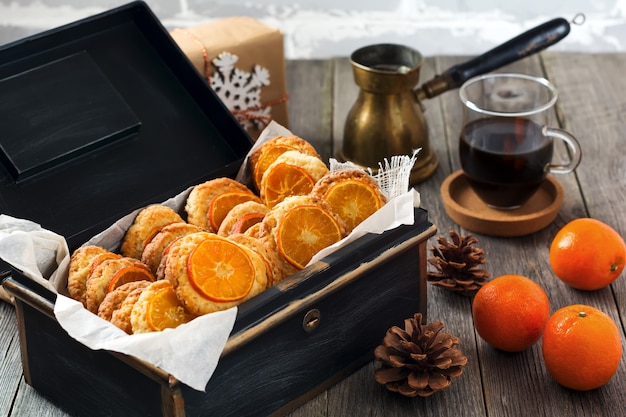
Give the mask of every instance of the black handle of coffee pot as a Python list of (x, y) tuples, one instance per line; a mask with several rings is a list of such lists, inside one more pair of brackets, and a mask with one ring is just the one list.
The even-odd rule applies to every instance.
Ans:
[(523, 33), (501, 45), (467, 62), (455, 65), (421, 86), (417, 93), (419, 99), (430, 98), (452, 89), (458, 88), (466, 81), (471, 78), (494, 70), (536, 53), (558, 42), (570, 33), (570, 23), (563, 18), (556, 18)]

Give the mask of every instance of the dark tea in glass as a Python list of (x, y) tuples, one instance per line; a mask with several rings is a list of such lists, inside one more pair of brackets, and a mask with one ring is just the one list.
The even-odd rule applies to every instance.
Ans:
[[(573, 171), (580, 162), (581, 152), (577, 140), (566, 131), (546, 126), (547, 115), (557, 100), (556, 88), (547, 79), (521, 74), (501, 74), (495, 73), (474, 77), (463, 84), (459, 93), (463, 106), (463, 123), (459, 143), (459, 153), (462, 169), (476, 195), (487, 205), (497, 209), (515, 209), (527, 202), (540, 187), (548, 173), (568, 173)], [(554, 138), (562, 140), (570, 149), (570, 161), (565, 165), (552, 164)]]
[(471, 185), (482, 200), (495, 207), (511, 208), (523, 204), (534, 194), (547, 174), (553, 153), (552, 139), (543, 135), (542, 126), (528, 119), (520, 117), (511, 118), (491, 117), (473, 121), (464, 127), (461, 134), (459, 149), (462, 167)]

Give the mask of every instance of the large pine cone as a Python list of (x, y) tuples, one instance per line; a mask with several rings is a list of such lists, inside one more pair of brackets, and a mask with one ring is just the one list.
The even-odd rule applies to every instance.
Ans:
[(429, 263), (435, 267), (437, 271), (428, 271), (427, 280), (432, 284), (448, 290), (460, 293), (467, 296), (471, 296), (486, 283), (490, 275), (488, 271), (480, 267), (486, 262), (484, 249), (472, 246), (479, 241), (470, 234), (461, 237), (452, 229), (450, 233), (451, 241), (446, 240), (443, 236), (438, 237), (437, 246), (431, 246), (432, 257), (428, 259)]
[(467, 363), (467, 359), (457, 347), (459, 339), (448, 332), (440, 332), (444, 327), (443, 322), (437, 321), (422, 326), (422, 315), (418, 312), (414, 317), (405, 320), (405, 329), (403, 330), (396, 326), (390, 328), (383, 340), (383, 344), (378, 346), (374, 352), (376, 359), (382, 363), (381, 367), (375, 370), (375, 378), (378, 383), (385, 385), (388, 390), (410, 397), (420, 396), (425, 397), (450, 386), (453, 378), (459, 377), (462, 373), (462, 367)]

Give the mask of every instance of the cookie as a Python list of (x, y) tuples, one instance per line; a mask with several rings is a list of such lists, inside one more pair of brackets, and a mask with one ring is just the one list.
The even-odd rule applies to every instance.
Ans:
[(221, 177), (197, 185), (193, 188), (188, 197), (185, 206), (185, 210), (187, 214), (187, 222), (208, 231), (212, 231), (209, 222), (209, 209), (211, 202), (217, 195), (227, 192), (235, 192), (252, 193), (246, 186), (230, 178)]
[(86, 301), (85, 305), (88, 310), (96, 314), (107, 293), (122, 285), (126, 282), (144, 280), (155, 281), (154, 277), (147, 267), (137, 259), (127, 257), (123, 257), (118, 259), (108, 259), (104, 261), (94, 269), (87, 279), (86, 290)]
[(172, 209), (166, 206), (154, 204), (146, 207), (140, 211), (134, 220), (133, 223), (125, 234), (120, 248), (120, 252), (123, 256), (137, 259), (141, 259), (143, 250), (147, 242), (156, 235), (160, 229), (169, 224), (184, 221), (181, 216)]
[(147, 265), (151, 272), (156, 276), (158, 267), (161, 261), (164, 252), (169, 244), (178, 238), (191, 233), (202, 231), (200, 227), (183, 222), (178, 222), (164, 226), (146, 245), (143, 251), (141, 259), (142, 262)]
[(169, 253), (166, 268), (166, 278), (174, 285), (177, 297), (189, 312), (195, 315), (201, 315), (227, 309), (242, 303), (265, 290), (267, 286), (267, 268), (261, 256), (246, 247), (214, 234), (198, 242), (188, 236), (181, 238)]
[(136, 289), (142, 289), (146, 287), (150, 284), (150, 281), (133, 281), (122, 285), (114, 290), (106, 294), (104, 299), (98, 309), (98, 316), (110, 322), (115, 309), (116, 311), (122, 303), (131, 292)]
[(70, 297), (85, 304), (86, 284), (87, 278), (90, 272), (92, 263), (97, 256), (109, 252), (105, 249), (97, 246), (90, 245), (90, 246), (81, 247), (74, 251), (70, 259), (68, 281), (68, 290)]

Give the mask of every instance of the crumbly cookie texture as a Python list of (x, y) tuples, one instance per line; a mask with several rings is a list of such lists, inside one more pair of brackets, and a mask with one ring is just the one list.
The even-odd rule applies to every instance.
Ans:
[(187, 214), (187, 222), (208, 231), (211, 231), (208, 216), (209, 207), (212, 199), (221, 193), (231, 191), (251, 192), (246, 186), (230, 178), (216, 178), (195, 186), (190, 193), (186, 201), (185, 210)]
[(143, 250), (146, 242), (154, 236), (160, 229), (169, 224), (183, 221), (182, 217), (172, 209), (166, 206), (160, 205), (150, 205), (139, 212), (134, 221), (126, 233), (122, 241), (120, 252), (123, 256), (137, 259), (141, 259)]
[(127, 257), (123, 257), (118, 259), (108, 259), (99, 264), (90, 275), (87, 281), (86, 300), (86, 308), (93, 313), (97, 314), (100, 305), (106, 296), (109, 283), (116, 273), (126, 267), (138, 267), (146, 270), (146, 276), (152, 276), (146, 266), (137, 259)]
[(152, 273), (156, 275), (160, 263), (164, 253), (169, 245), (175, 240), (188, 234), (203, 231), (203, 229), (197, 226), (183, 222), (178, 222), (164, 226), (145, 247), (143, 251), (141, 261), (148, 266)]
[(269, 209), (265, 204), (254, 201), (249, 201), (237, 205), (230, 210), (222, 222), (217, 233), (218, 235), (226, 237), (233, 234), (244, 233), (254, 222), (260, 222)]
[(130, 319), (134, 304), (138, 301), (141, 294), (145, 288), (137, 288), (132, 290), (122, 302), (118, 308), (112, 312), (111, 323), (124, 331), (128, 334), (132, 334), (133, 333)]
[(150, 283), (150, 281), (134, 281), (122, 285), (111, 292), (107, 293), (103, 301), (100, 305), (98, 311), (98, 316), (108, 321), (111, 321), (114, 312), (119, 309), (122, 303), (131, 292), (137, 289), (145, 289)]
[(86, 285), (87, 279), (91, 270), (91, 266), (94, 259), (99, 255), (107, 253), (106, 249), (96, 246), (92, 245), (81, 247), (74, 251), (70, 259), (68, 281), (68, 290), (69, 296), (85, 305)]

